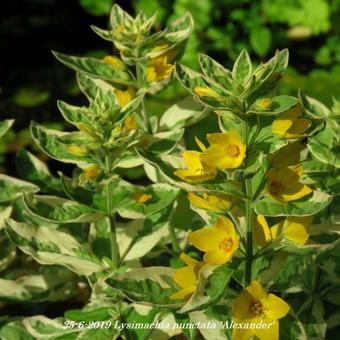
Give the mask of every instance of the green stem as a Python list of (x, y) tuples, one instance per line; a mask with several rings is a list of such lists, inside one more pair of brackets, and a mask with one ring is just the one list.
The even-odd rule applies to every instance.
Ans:
[(253, 221), (252, 196), (252, 191), (251, 184), (249, 180), (246, 180), (245, 182), (247, 198), (246, 205), (246, 226), (247, 234), (246, 241), (247, 245), (246, 252), (246, 259), (245, 280), (246, 286), (250, 285), (250, 284), (252, 280), (252, 272), (253, 250), (253, 231), (252, 233), (253, 225)]
[[(254, 214), (252, 204), (253, 195), (252, 191), (251, 180), (249, 179), (245, 179), (245, 189), (247, 198), (246, 199), (246, 207), (245, 212), (246, 216), (246, 257), (245, 278), (245, 282), (246, 286), (250, 285), (252, 280), (252, 273), (253, 251), (253, 226)], [(250, 144), (249, 138), (248, 125), (245, 117), (242, 122), (243, 133), (245, 141), (248, 149)]]
[(181, 251), (179, 243), (177, 239), (177, 238), (174, 226), (173, 225), (170, 219), (169, 224), (169, 231), (172, 247), (174, 253), (176, 254), (180, 254)]
[(113, 270), (117, 269), (119, 264), (119, 251), (116, 232), (115, 218), (115, 214), (113, 210), (113, 204), (112, 199), (114, 190), (113, 183), (110, 178), (112, 161), (109, 153), (106, 158), (106, 167), (107, 173), (109, 178), (107, 186), (107, 215), (111, 238), (111, 252), (112, 266)]
[[(140, 105), (140, 109), (141, 117), (143, 121), (146, 128), (147, 132), (151, 133), (151, 127), (149, 119), (146, 113), (145, 107), (145, 103), (144, 99), (145, 95), (144, 95)], [(139, 63), (141, 62), (136, 62), (136, 73), (137, 87), (138, 89), (142, 89), (144, 86), (143, 76), (143, 72), (142, 65)]]

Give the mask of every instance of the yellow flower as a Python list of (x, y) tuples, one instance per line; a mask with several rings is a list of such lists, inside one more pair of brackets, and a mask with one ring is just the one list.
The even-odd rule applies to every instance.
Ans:
[(277, 168), (278, 169), (298, 164), (300, 160), (300, 154), (301, 152), (306, 146), (298, 142), (294, 143), (290, 143), (281, 148), (273, 153), (269, 155), (269, 159), (273, 168)]
[(119, 106), (122, 107), (126, 106), (128, 104), (135, 98), (136, 94), (134, 87), (129, 86), (126, 91), (117, 89), (116, 88), (115, 93)]
[(115, 56), (108, 55), (103, 58), (103, 62), (114, 67), (115, 68), (121, 70), (123, 70), (125, 66), (122, 60)]
[(303, 171), (303, 167), (300, 165), (294, 165), (296, 166), (291, 166), (280, 169), (271, 169), (266, 175), (268, 179), (266, 190), (269, 195), (274, 199), (282, 203), (297, 200), (311, 193), (312, 189), (298, 181)]
[(84, 175), (86, 179), (94, 179), (100, 176), (101, 172), (101, 170), (99, 166), (97, 165), (92, 165), (82, 170), (84, 171)]
[(260, 98), (262, 99), (258, 99), (255, 104), (258, 108), (266, 110), (269, 110), (271, 108), (272, 104), (272, 100), (269, 98)]
[(297, 138), (305, 136), (304, 132), (311, 126), (311, 120), (303, 118), (298, 118), (298, 115), (301, 113), (302, 107), (299, 102), (297, 105), (281, 114), (272, 124), (272, 132), (286, 139)]
[(212, 166), (222, 170), (227, 169), (233, 169), (239, 167), (242, 163), (245, 157), (246, 153), (246, 147), (243, 143), (240, 136), (236, 130), (232, 130), (225, 133), (218, 133), (208, 134), (207, 138), (211, 146), (204, 151), (200, 157), (202, 164)]
[(256, 219), (256, 223), (254, 225), (254, 234), (255, 240), (258, 245), (262, 247), (272, 241), (279, 236), (296, 243), (300, 245), (305, 245), (309, 237), (309, 228), (312, 222), (313, 217), (311, 216), (294, 217), (292, 216), (287, 217), (275, 225), (270, 228), (269, 227), (263, 215), (257, 215)]
[(185, 299), (193, 293), (195, 292), (197, 283), (198, 274), (201, 268), (203, 267), (204, 263), (196, 260), (183, 253), (180, 256), (180, 258), (187, 266), (176, 270), (174, 280), (182, 289), (170, 296), (170, 299), (176, 300), (179, 299)]
[(173, 65), (168, 63), (168, 57), (165, 55), (151, 61), (150, 66), (147, 67), (146, 71), (146, 75), (147, 79), (151, 82), (160, 81), (167, 79), (171, 73), (173, 69)]
[[(185, 162), (189, 169), (183, 169), (177, 170), (173, 173), (179, 177), (183, 180), (191, 182), (200, 182), (209, 180), (215, 178), (217, 173), (216, 168), (212, 167), (208, 165), (203, 165), (200, 160), (201, 152), (197, 151), (190, 150), (188, 151), (184, 151), (182, 156)], [(196, 142), (202, 151), (206, 149), (203, 143), (196, 138)]]
[(274, 238), (281, 234), (283, 235), (283, 237), (300, 245), (305, 245), (309, 237), (309, 228), (312, 222), (313, 216), (304, 216), (302, 217), (288, 217), (284, 220), (277, 224), (272, 227), (271, 228), (272, 237)]
[(73, 144), (66, 146), (67, 151), (73, 155), (82, 157), (87, 155), (88, 152), (84, 146), (72, 145)]
[(188, 236), (189, 241), (198, 249), (205, 252), (204, 261), (208, 264), (223, 264), (229, 261), (239, 246), (239, 237), (236, 233), (233, 223), (226, 217), (220, 216), (214, 226), (206, 227), (190, 233)]
[(152, 197), (152, 195), (144, 193), (145, 192), (136, 192), (131, 195), (131, 196), (134, 201), (138, 204), (143, 204), (150, 200)]
[[(254, 281), (238, 295), (234, 301), (233, 306), (234, 322), (240, 324), (255, 323), (255, 328), (241, 328), (233, 330), (232, 339), (235, 340), (248, 340), (255, 336), (262, 340), (279, 340), (279, 324), (278, 320), (284, 317), (289, 312), (289, 305), (282, 299), (273, 294), (268, 294), (258, 281)], [(265, 324), (267, 328), (260, 327), (256, 327), (257, 324)]]
[(254, 238), (256, 242), (259, 246), (263, 247), (273, 240), (273, 238), (268, 224), (264, 216), (262, 215), (257, 215), (256, 218), (253, 228)]
[(230, 209), (232, 204), (231, 201), (231, 197), (226, 195), (220, 194), (212, 195), (205, 193), (203, 193), (203, 198), (193, 193), (189, 193), (188, 198), (192, 205), (196, 207), (214, 212), (218, 212), (221, 213), (226, 211)]
[(205, 87), (195, 87), (193, 90), (194, 93), (199, 96), (215, 97), (219, 97), (219, 95), (213, 90), (209, 88)]
[(124, 121), (124, 130), (133, 130), (137, 128), (137, 124), (135, 118), (132, 116), (128, 116)]

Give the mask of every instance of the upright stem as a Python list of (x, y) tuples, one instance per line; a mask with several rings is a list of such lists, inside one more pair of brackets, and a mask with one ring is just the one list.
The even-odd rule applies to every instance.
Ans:
[[(119, 250), (117, 240), (115, 221), (115, 214), (113, 211), (113, 204), (112, 200), (114, 188), (113, 189), (113, 184), (109, 178), (109, 181), (107, 185), (107, 213), (110, 232), (111, 238), (111, 251), (112, 267), (114, 270), (118, 268), (119, 262)], [(106, 157), (106, 168), (108, 176), (109, 177), (110, 177), (112, 161), (111, 160), (111, 156), (109, 153)]]
[[(143, 98), (140, 105), (140, 107), (141, 117), (147, 130), (147, 132), (151, 132), (151, 128), (149, 119), (146, 113), (145, 107), (144, 96)], [(143, 88), (143, 74), (142, 65), (137, 60), (136, 65), (136, 69), (137, 87), (138, 89)]]
[(178, 242), (174, 226), (173, 225), (170, 219), (169, 224), (169, 232), (172, 246), (174, 254), (179, 254), (181, 252), (179, 243)]
[[(253, 250), (253, 226), (254, 214), (252, 204), (253, 195), (252, 190), (251, 183), (250, 179), (245, 179), (246, 203), (246, 207), (245, 211), (246, 217), (246, 259), (245, 278), (245, 282), (246, 286), (250, 285), (252, 280), (252, 272)], [(249, 145), (248, 127), (246, 119), (242, 120), (242, 125), (245, 142), (248, 149)]]
[(253, 225), (253, 221), (254, 215), (253, 217), (252, 200), (252, 191), (251, 184), (249, 180), (245, 180), (246, 193), (247, 197), (246, 206), (246, 228), (247, 232), (246, 245), (247, 243), (246, 252), (246, 261), (245, 278), (245, 282), (247, 286), (251, 284), (252, 278), (252, 272), (253, 250), (253, 231), (252, 233)]

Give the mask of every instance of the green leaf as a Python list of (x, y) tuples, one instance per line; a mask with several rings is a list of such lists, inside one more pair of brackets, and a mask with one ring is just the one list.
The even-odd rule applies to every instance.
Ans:
[(0, 121), (0, 138), (9, 130), (14, 123), (14, 120), (12, 119), (8, 119), (6, 120)]
[(330, 282), (339, 284), (340, 282), (340, 245), (339, 238), (338, 240), (334, 242), (332, 247), (330, 247), (325, 251), (316, 257), (316, 264), (317, 262), (322, 270), (322, 271), (326, 272), (329, 278)]
[(54, 194), (59, 195), (63, 195), (63, 191), (59, 180), (51, 174), (46, 164), (39, 159), (31, 153), (24, 149), (20, 149), (16, 155), (16, 167), (19, 174), (22, 178), (35, 184), (39, 186), (41, 191), (44, 193)]
[(47, 227), (43, 227), (24, 223), (19, 223), (9, 218), (6, 222), (5, 230), (9, 238), (25, 253), (33, 257), (38, 263), (46, 265), (51, 265), (56, 264), (64, 266), (81, 275), (90, 275), (96, 272), (99, 272), (105, 269), (97, 257), (90, 253), (85, 245), (80, 244), (75, 238), (68, 233)]
[(114, 84), (129, 86), (129, 85), (133, 86), (133, 81), (128, 73), (122, 70), (117, 69), (112, 66), (105, 63), (101, 60), (93, 58), (85, 57), (80, 57), (68, 56), (57, 52), (53, 52), (56, 58), (64, 64), (72, 69), (77, 72), (82, 72), (89, 76), (95, 77)]
[(34, 337), (30, 335), (23, 325), (21, 320), (19, 319), (18, 319), (14, 321), (11, 321), (3, 325), (0, 329), (0, 338), (4, 340), (14, 340), (12, 339), (19, 340), (35, 340), (35, 338)]
[(149, 144), (150, 143), (147, 147), (148, 151), (157, 154), (166, 154), (171, 152), (176, 146), (180, 141), (182, 138), (184, 133), (184, 129), (171, 129), (170, 131), (160, 132), (155, 134), (151, 136), (146, 136), (146, 140)]
[[(62, 138), (72, 138), (73, 134), (45, 128), (45, 127), (34, 122), (31, 122), (31, 133), (33, 138), (35, 142), (41, 150), (51, 157), (60, 161), (67, 163), (72, 163), (79, 164), (84, 163), (93, 164), (94, 160), (92, 158), (88, 157), (85, 145), (81, 145), (81, 153), (71, 153), (67, 147), (73, 143), (66, 143), (66, 141), (62, 141)], [(75, 144), (77, 146), (78, 143), (76, 141)]]
[(205, 117), (208, 111), (203, 109), (201, 105), (194, 101), (192, 96), (188, 96), (183, 99), (169, 108), (162, 116), (159, 123), (160, 130), (176, 130), (196, 123)]
[(279, 339), (282, 340), (292, 340), (309, 339), (301, 322), (296, 315), (292, 312), (290, 312), (287, 316), (282, 319), (279, 320), (279, 326), (280, 324), (279, 331)]
[(176, 43), (181, 42), (189, 38), (193, 30), (194, 26), (194, 21), (192, 16), (190, 12), (187, 12), (175, 20), (171, 23), (170, 24), (165, 31), (165, 33), (164, 38), (171, 42), (172, 43)]
[(25, 301), (23, 302), (32, 301), (63, 301), (69, 299), (77, 294), (77, 286), (74, 278), (75, 278), (73, 273), (61, 267), (55, 267), (46, 269), (44, 274), (26, 275), (21, 276), (14, 280), (4, 279), (0, 279), (0, 298), (7, 301)]
[(4, 226), (4, 221), (8, 218), (9, 218), (11, 214), (13, 209), (11, 205), (0, 205), (0, 231)]
[(232, 73), (228, 70), (223, 67), (223, 66), (213, 59), (206, 55), (200, 54), (199, 59), (200, 65), (205, 76), (208, 78), (224, 87), (224, 89), (230, 93), (230, 95), (233, 95), (235, 89), (233, 84)]
[(329, 108), (319, 101), (311, 97), (307, 96), (300, 90), (299, 93), (299, 97), (302, 103), (307, 115), (308, 115), (315, 119), (326, 119), (331, 115), (331, 111)]
[(338, 144), (331, 129), (326, 127), (325, 129), (320, 132), (315, 136), (311, 137), (307, 145), (313, 156), (318, 160), (323, 163), (328, 164), (337, 168), (340, 168), (340, 152)]
[(80, 5), (88, 12), (92, 15), (101, 16), (109, 14), (112, 6), (112, 0), (102, 0), (98, 2), (99, 1), (87, 0), (80, 0)]
[(56, 196), (28, 194), (24, 196), (24, 202), (26, 207), (32, 214), (37, 215), (48, 222), (57, 223), (89, 223), (95, 221), (101, 217), (103, 214), (87, 206), (74, 201), (62, 198)]
[(178, 312), (181, 313), (189, 313), (194, 311), (206, 309), (208, 307), (217, 303), (223, 296), (231, 278), (234, 270), (228, 265), (215, 266), (209, 265), (205, 265), (200, 271), (198, 277), (198, 281), (196, 290), (194, 293), (185, 304)]
[(332, 196), (322, 192), (317, 191), (313, 191), (313, 195), (305, 197), (295, 201), (291, 201), (283, 204), (275, 200), (270, 197), (264, 198), (256, 202), (254, 207), (257, 214), (261, 214), (265, 216), (304, 216), (313, 215), (323, 210), (329, 205), (332, 200)]
[(252, 74), (252, 66), (250, 58), (248, 52), (245, 50), (243, 50), (238, 57), (234, 64), (232, 72), (233, 79), (239, 83), (239, 84), (244, 86), (249, 81)]
[(79, 310), (70, 310), (66, 311), (64, 315), (68, 320), (79, 321), (89, 322), (92, 321), (102, 321), (110, 319), (112, 319), (112, 315), (114, 315), (116, 311), (115, 312), (115, 308), (109, 307), (87, 306), (86, 305), (83, 309)]
[(269, 109), (265, 110), (267, 109), (262, 108), (255, 102), (250, 108), (247, 112), (248, 115), (274, 116), (276, 116), (295, 106), (298, 102), (298, 99), (294, 97), (283, 95), (279, 96), (278, 96), (271, 98), (272, 103)]
[(253, 49), (256, 53), (258, 55), (262, 57), (266, 55), (268, 52), (271, 46), (272, 39), (271, 32), (268, 28), (264, 27), (256, 27), (258, 28), (253, 28), (250, 33), (250, 44)]
[(212, 306), (204, 310), (196, 311), (189, 313), (190, 322), (196, 324), (200, 323), (201, 324), (209, 325), (211, 327), (201, 327), (199, 330), (204, 339), (209, 340), (213, 339), (216, 340), (231, 340), (231, 330), (228, 329), (228, 325), (230, 328), (232, 311), (230, 307), (229, 308), (230, 301), (227, 305), (218, 305)]
[[(192, 94), (196, 96), (197, 100), (203, 104), (213, 108), (222, 110), (225, 109), (229, 109), (239, 113), (240, 110), (240, 104), (237, 98), (230, 96), (229, 92), (220, 85), (208, 79), (201, 74), (192, 70), (189, 68), (178, 63), (176, 63), (175, 69), (177, 78), (182, 85)], [(210, 89), (214, 91), (218, 96), (198, 96), (195, 92), (195, 87), (201, 87)]]
[(155, 246), (159, 243), (162, 238), (168, 237), (169, 233), (169, 227), (168, 214), (165, 215), (155, 221), (152, 219), (134, 220), (121, 226), (123, 227), (117, 229), (117, 235), (118, 243), (120, 246), (120, 253), (124, 256), (124, 260), (128, 261), (141, 258), (151, 250)]
[(98, 89), (99, 88), (104, 92), (109, 92), (109, 91), (113, 92), (114, 88), (113, 86), (106, 82), (100, 79), (92, 77), (80, 72), (77, 72), (77, 79), (78, 85), (83, 94), (86, 96), (89, 101), (91, 101), (95, 99)]
[[(89, 235), (89, 242), (91, 249), (94, 254), (100, 258), (111, 258), (111, 232), (108, 217), (104, 217), (92, 223), (91, 223)], [(119, 241), (119, 248), (121, 249), (122, 245)]]
[[(172, 332), (173, 324), (170, 323), (173, 319), (172, 313), (164, 317), (164, 314), (158, 312), (160, 310), (149, 306), (143, 306), (139, 304), (133, 304), (128, 308), (123, 311), (123, 318), (129, 323), (141, 324), (145, 325), (145, 329), (130, 329), (129, 332), (132, 338), (135, 340), (153, 339), (156, 340), (155, 337), (167, 339), (167, 335), (172, 336)], [(161, 320), (162, 323), (167, 325), (169, 324), (169, 329), (163, 329), (157, 328), (157, 330), (151, 333), (150, 329), (148, 329), (147, 325), (150, 325), (156, 322), (157, 320)]]
[(59, 109), (62, 114), (63, 118), (68, 122), (78, 127), (80, 123), (81, 124), (84, 124), (90, 126), (92, 125), (92, 120), (87, 108), (83, 107), (79, 107), (68, 104), (60, 100), (57, 103)]
[(24, 193), (29, 192), (35, 192), (39, 191), (39, 187), (35, 185), (28, 182), (17, 179), (3, 174), (0, 174), (0, 203), (9, 202), (14, 200), (19, 197)]
[[(131, 187), (132, 191), (126, 191), (127, 187), (116, 188), (115, 195), (124, 196), (124, 201), (119, 203), (118, 207), (116, 207), (117, 211), (122, 217), (127, 218), (134, 218), (132, 219), (143, 218), (149, 216), (157, 212), (162, 210), (166, 207), (174, 202), (179, 193), (179, 189), (174, 187), (167, 184), (159, 183), (160, 184), (155, 184), (148, 187), (142, 191), (135, 187)], [(148, 195), (150, 195), (150, 199), (144, 203), (138, 203), (134, 198), (134, 194), (138, 193), (142, 192)], [(121, 188), (123, 192), (119, 190)]]
[(176, 285), (173, 279), (175, 273), (174, 269), (166, 267), (148, 267), (146, 268), (142, 268), (134, 269), (126, 273), (110, 278), (107, 280), (111, 287), (123, 293), (125, 297), (132, 301), (155, 306), (161, 306), (173, 308), (178, 307), (178, 303), (170, 299), (169, 297), (176, 292)]
[(14, 244), (8, 239), (3, 230), (0, 230), (0, 273), (3, 271), (12, 263), (16, 256), (16, 248)]
[(41, 90), (36, 88), (29, 87), (27, 88), (21, 88), (16, 91), (12, 97), (13, 102), (17, 105), (22, 107), (27, 108), (38, 106), (46, 102), (50, 99), (50, 92)]

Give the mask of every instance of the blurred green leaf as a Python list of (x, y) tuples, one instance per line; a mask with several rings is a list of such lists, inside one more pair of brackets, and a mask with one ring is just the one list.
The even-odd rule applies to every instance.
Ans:
[(89, 13), (96, 16), (101, 16), (109, 14), (112, 6), (114, 2), (114, 0), (79, 0), (81, 6)]
[(26, 107), (34, 107), (42, 104), (48, 101), (50, 97), (50, 93), (49, 91), (45, 91), (34, 88), (20, 88), (12, 97), (13, 102), (17, 105), (19, 106)]
[(272, 38), (271, 32), (268, 28), (264, 27), (258, 27), (260, 28), (253, 29), (250, 34), (250, 44), (253, 49), (256, 53), (258, 55), (262, 57), (266, 55), (268, 52), (271, 46)]

